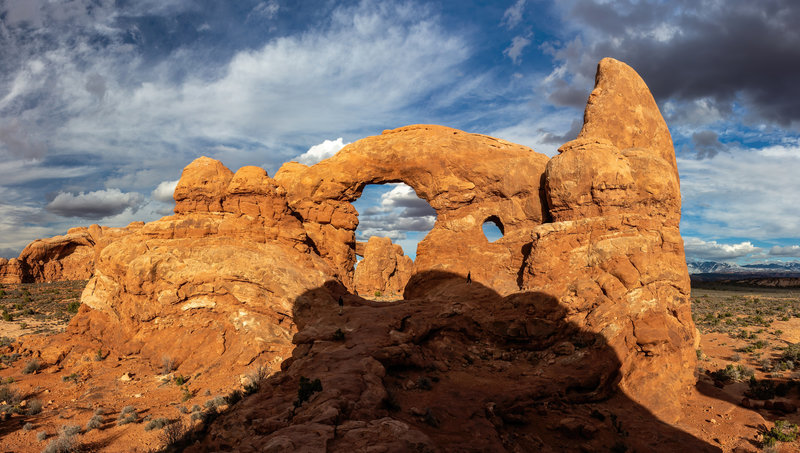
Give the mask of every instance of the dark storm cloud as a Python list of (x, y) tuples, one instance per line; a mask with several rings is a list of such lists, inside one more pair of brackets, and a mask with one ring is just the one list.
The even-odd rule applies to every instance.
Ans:
[(709, 158), (714, 156), (721, 151), (724, 150), (724, 145), (719, 140), (718, 134), (710, 130), (705, 130), (703, 131), (697, 132), (692, 135), (692, 141), (698, 158)]
[(70, 193), (60, 193), (44, 208), (49, 212), (66, 217), (78, 217), (86, 219), (98, 219), (122, 213), (125, 209), (138, 207), (143, 202), (143, 196), (138, 193), (124, 193), (117, 189), (108, 189), (85, 193), (81, 192), (77, 195)]
[(559, 134), (550, 132), (540, 129), (544, 134), (541, 139), (543, 143), (558, 145), (560, 145), (572, 140), (576, 139), (583, 126), (583, 122), (577, 119), (572, 121), (569, 129), (564, 134)]
[[(800, 33), (797, 26), (800, 21), (800, 3), (794, 0), (767, 0), (756, 2), (741, 0), (720, 2), (708, 0), (698, 1), (643, 2), (621, 1), (607, 3), (594, 0), (579, 0), (563, 13), (565, 20), (575, 25), (583, 39), (562, 45), (555, 57), (567, 66), (568, 72), (580, 75), (582, 79), (591, 78), (594, 68), (586, 68), (586, 62), (609, 56), (623, 60), (633, 66), (645, 79), (657, 99), (693, 100), (707, 98), (723, 108), (735, 102), (742, 102), (761, 118), (786, 126), (800, 121), (800, 84), (796, 83), (800, 75)], [(556, 87), (558, 92), (564, 91), (565, 87)]]

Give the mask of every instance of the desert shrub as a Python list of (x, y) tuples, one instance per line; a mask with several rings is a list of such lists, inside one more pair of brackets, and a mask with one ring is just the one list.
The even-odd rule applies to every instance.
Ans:
[(248, 383), (244, 387), (244, 395), (250, 395), (258, 391), (267, 379), (268, 375), (268, 368), (262, 365), (258, 365), (252, 372), (247, 375)]
[(39, 431), (37, 434), (36, 439), (37, 437), (37, 441), (41, 442), (47, 439), (48, 435), (46, 431)]
[(78, 374), (73, 372), (69, 375), (63, 376), (62, 379), (63, 382), (68, 382), (70, 381), (78, 383), (77, 382), (78, 378)]
[(322, 386), (321, 381), (317, 378), (312, 381), (308, 378), (301, 376), (299, 380), (298, 397), (294, 404), (295, 408), (299, 407), (313, 395), (313, 393), (322, 391)]
[(800, 342), (795, 344), (791, 344), (784, 349), (779, 360), (784, 361), (790, 361), (794, 364), (800, 364)]
[(119, 413), (117, 424), (121, 426), (126, 424), (133, 423), (138, 421), (138, 414), (133, 406), (128, 405), (124, 407), (120, 414)]
[(108, 412), (107, 411), (106, 409), (102, 407), (99, 407), (94, 411), (94, 415), (104, 415)]
[(80, 427), (72, 426), (64, 426), (61, 430), (60, 434), (47, 445), (43, 451), (43, 453), (67, 453), (77, 451), (77, 445), (75, 439), (75, 435), (80, 431)]
[(61, 432), (69, 436), (73, 436), (79, 433), (80, 433), (81, 429), (80, 426), (74, 425), (66, 425), (64, 426), (63, 426)]
[(376, 290), (374, 293), (375, 297), (380, 297), (382, 295), (381, 291)]
[(162, 418), (157, 418), (152, 420), (147, 423), (145, 427), (145, 431), (150, 431), (154, 429), (161, 429), (170, 424), (170, 420), (166, 418), (160, 417)]
[(22, 370), (23, 375), (24, 374), (30, 374), (35, 372), (39, 370), (40, 368), (40, 364), (38, 360), (37, 359), (33, 359), (27, 363), (26, 364)]
[(175, 384), (179, 386), (183, 386), (189, 379), (188, 377), (181, 375), (176, 375), (178, 376), (174, 376), (173, 380)]
[(243, 396), (243, 394), (241, 390), (236, 389), (232, 391), (225, 397), (225, 401), (227, 405), (231, 406), (237, 403), (242, 400)]
[(29, 423), (25, 423), (24, 427), (23, 425), (23, 430), (26, 431), (31, 431), (34, 427), (34, 425), (32, 423), (28, 422)]
[(754, 375), (754, 371), (747, 367), (740, 365), (735, 366), (730, 364), (723, 369), (715, 371), (710, 373), (710, 376), (715, 380), (723, 383), (738, 382), (746, 380)]
[(103, 415), (96, 414), (89, 420), (86, 426), (86, 430), (87, 432), (92, 430), (93, 429), (98, 429), (101, 427), (104, 420), (102, 416)]
[(172, 372), (176, 367), (175, 363), (173, 359), (167, 356), (163, 356), (165, 357), (162, 357), (162, 363), (161, 370), (162, 374), (168, 374)]
[(17, 390), (7, 384), (2, 384), (4, 385), (0, 385), (0, 401), (4, 401), (10, 405), (16, 405), (21, 402), (22, 399), (21, 396)]
[(70, 313), (75, 314), (78, 312), (80, 305), (80, 301), (72, 301), (67, 305), (66, 310)]
[(193, 396), (192, 392), (189, 389), (187, 385), (182, 385), (181, 388), (182, 393), (181, 400), (183, 402), (185, 402), (192, 398)]
[(333, 336), (333, 340), (336, 341), (343, 341), (345, 338), (345, 336), (341, 329), (337, 329), (334, 333)]
[(730, 358), (731, 361), (735, 362), (739, 362), (741, 359), (741, 358), (740, 354), (735, 352)]
[(226, 404), (226, 401), (224, 397), (218, 396), (205, 402), (204, 405), (207, 409), (214, 409), (218, 408), (218, 407)]
[(192, 406), (191, 411), (191, 412), (196, 413), (196, 412), (200, 412), (202, 409), (200, 405), (195, 404), (195, 405)]
[(28, 415), (36, 415), (40, 413), (42, 409), (42, 402), (38, 399), (35, 399), (35, 398), (28, 401), (27, 410)]
[(798, 433), (798, 426), (783, 420), (777, 420), (771, 429), (762, 431), (762, 444), (766, 447), (772, 447), (778, 442), (792, 442), (796, 440)]
[(169, 447), (174, 445), (182, 439), (186, 433), (186, 428), (182, 419), (178, 418), (177, 420), (165, 426), (159, 436), (160, 440), (165, 447)]
[(0, 337), (0, 347), (11, 345), (14, 341), (15, 340), (9, 337), (3, 336), (4, 337)]
[(217, 419), (219, 415), (219, 411), (217, 411), (217, 406), (211, 406), (204, 412), (199, 412), (200, 416), (200, 420), (204, 423), (210, 423)]
[(13, 316), (5, 309), (3, 309), (2, 314), (2, 319), (7, 322), (9, 322), (13, 321)]
[(749, 383), (749, 388), (744, 394), (750, 398), (760, 400), (768, 400), (774, 398), (776, 394), (775, 384), (769, 380), (758, 380), (754, 377), (751, 377)]
[(96, 361), (102, 361), (106, 358), (107, 354), (104, 354), (102, 348), (98, 348), (98, 349), (94, 359)]

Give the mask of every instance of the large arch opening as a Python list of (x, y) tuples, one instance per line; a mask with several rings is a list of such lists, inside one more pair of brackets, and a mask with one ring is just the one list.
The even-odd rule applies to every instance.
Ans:
[(418, 197), (411, 187), (403, 183), (387, 183), (365, 185), (360, 197), (352, 203), (359, 215), (359, 223), (355, 232), (356, 246), (356, 263), (354, 269), (354, 285), (357, 291), (362, 297), (383, 298), (395, 298), (401, 295), (408, 278), (413, 274), (418, 244), (432, 230), (436, 220), (436, 211), (424, 200)]

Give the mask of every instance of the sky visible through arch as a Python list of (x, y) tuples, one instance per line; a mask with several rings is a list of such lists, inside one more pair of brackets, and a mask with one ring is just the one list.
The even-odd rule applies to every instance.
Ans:
[[(152, 221), (171, 212), (171, 193), (183, 167), (201, 154), (218, 159), (234, 171), (243, 165), (258, 165), (273, 175), (284, 161), (299, 160), (312, 164), (349, 142), (406, 124), (433, 123), (503, 138), (549, 155), (577, 134), (597, 62), (608, 55), (631, 64), (648, 83), (667, 121), (676, 146), (683, 201), (682, 231), (688, 258), (744, 263), (800, 259), (800, 50), (800, 3), (793, 0), (730, 0), (618, 1), (596, 0), (423, 1), (149, 0), (6, 0), (0, 3), (0, 256), (13, 257), (31, 240), (63, 233), (70, 227), (94, 223), (121, 227), (134, 220)], [(399, 223), (408, 239), (425, 220), (421, 214)], [(380, 194), (371, 207), (380, 208)]]

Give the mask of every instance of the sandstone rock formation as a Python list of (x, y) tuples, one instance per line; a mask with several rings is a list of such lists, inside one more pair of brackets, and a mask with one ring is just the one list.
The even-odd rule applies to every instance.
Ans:
[(146, 224), (104, 247), (96, 263), (95, 274), (83, 293), (82, 302), (88, 309), (79, 314), (71, 327), (73, 332), (98, 338), (105, 344), (129, 353), (140, 353), (156, 362), (168, 356), (186, 372), (249, 364), (258, 358), (279, 363), (289, 352), (290, 337), (294, 333), (293, 304), (301, 304), (300, 294), (323, 285), (332, 271), (309, 247), (301, 223), (294, 217), (280, 194), (281, 190), (261, 168), (245, 167), (234, 174), (219, 162), (208, 158), (199, 158), (186, 167), (175, 191), (176, 215)]
[[(546, 221), (547, 212), (540, 180), (549, 158), (528, 148), (498, 139), (439, 126), (417, 125), (386, 131), (380, 136), (368, 137), (347, 146), (334, 156), (310, 167), (295, 163), (284, 164), (274, 178), (286, 188), (289, 206), (303, 218), (303, 225), (319, 253), (331, 265), (340, 281), (352, 288), (352, 270), (355, 263), (355, 230), (358, 224), (357, 213), (350, 202), (358, 198), (366, 185), (403, 181), (436, 210), (437, 220), (431, 232), (418, 244), (415, 271), (438, 270), (466, 275), (470, 271), (472, 278), (506, 294), (519, 290), (518, 275), (524, 258), (522, 248), (529, 241), (529, 229)], [(483, 222), (494, 215), (504, 225), (504, 237), (492, 243), (487, 242), (482, 230)]]
[[(267, 362), (277, 373), (259, 397), (210, 428), (204, 442), (226, 449), (282, 451), (304, 445), (311, 451), (355, 449), (371, 444), (386, 445), (386, 449), (433, 451), (446, 444), (482, 450), (536, 451), (561, 442), (531, 427), (550, 423), (554, 406), (566, 415), (553, 430), (590, 439), (588, 451), (612, 447), (619, 430), (604, 413), (612, 403), (635, 415), (630, 423), (651, 413), (669, 422), (677, 417), (682, 399), (693, 382), (695, 329), (689, 311), (689, 282), (679, 230), (680, 206), (679, 182), (669, 132), (646, 86), (632, 68), (613, 59), (601, 60), (579, 138), (562, 146), (553, 159), (516, 144), (440, 126), (418, 125), (391, 130), (350, 144), (333, 157), (310, 167), (287, 162), (272, 180), (263, 169), (247, 166), (234, 173), (215, 160), (201, 157), (187, 166), (175, 191), (175, 215), (132, 228), (95, 248), (94, 273), (82, 297), (83, 305), (69, 331), (125, 353), (138, 353), (157, 361), (166, 355), (177, 362), (182, 373), (236, 373), (252, 363)], [(437, 211), (435, 227), (419, 244), (413, 272), (403, 290), (404, 302), (373, 304), (349, 293), (376, 286), (399, 292), (410, 264), (396, 250), (376, 237), (364, 246), (365, 259), (355, 272), (357, 212), (352, 204), (367, 184), (405, 182)], [(324, 391), (304, 404), (292, 405), (300, 377), (320, 377)], [(502, 224), (503, 237), (489, 244), (481, 226), (489, 218)], [(419, 399), (416, 411), (393, 413), (393, 394), (406, 406)], [(344, 296), (345, 316), (336, 315), (336, 300)], [(464, 282), (469, 272), (475, 284)]]
[(354, 274), (354, 286), (356, 293), (367, 297), (377, 292), (383, 295), (393, 295), (401, 298), (407, 283), (414, 271), (414, 262), (403, 253), (402, 247), (392, 243), (391, 239), (372, 236), (363, 246), (363, 251), (359, 251), (357, 246), (356, 253), (362, 256), (363, 260), (359, 262)]
[(73, 280), (88, 280), (93, 274), (95, 257), (105, 244), (122, 235), (126, 234), (128, 229), (142, 226), (143, 222), (134, 222), (127, 228), (110, 228), (93, 225), (89, 227), (79, 227), (70, 229), (65, 235), (36, 240), (27, 245), (18, 258), (9, 260), (0, 260), (0, 283), (43, 282)]

